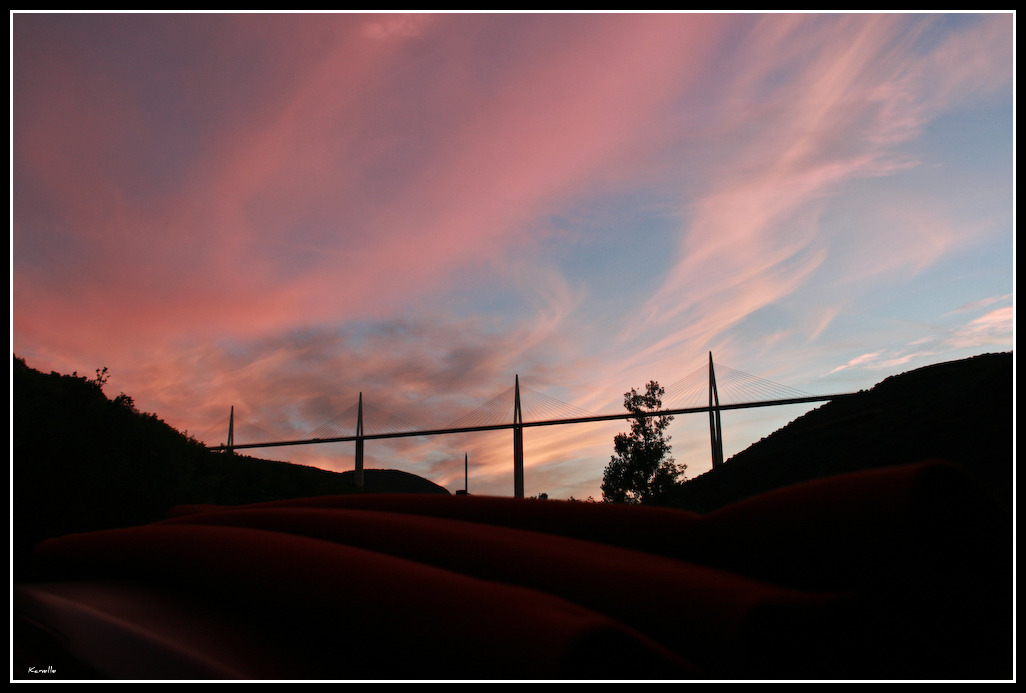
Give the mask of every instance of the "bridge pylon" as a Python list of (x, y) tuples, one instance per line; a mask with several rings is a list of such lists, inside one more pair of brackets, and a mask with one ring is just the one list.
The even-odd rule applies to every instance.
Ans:
[(364, 438), (362, 392), (360, 392), (358, 401), (357, 424), (356, 430), (355, 451), (354, 483), (359, 488), (363, 488), (364, 484)]
[(709, 409), (712, 468), (720, 466), (723, 462), (722, 433), (718, 392), (716, 384), (712, 352), (710, 350), (709, 355)]
[(226, 451), (229, 455), (233, 454), (234, 440), (233, 424), (234, 414), (234, 406), (231, 405), (229, 421), (228, 436), (226, 446)]

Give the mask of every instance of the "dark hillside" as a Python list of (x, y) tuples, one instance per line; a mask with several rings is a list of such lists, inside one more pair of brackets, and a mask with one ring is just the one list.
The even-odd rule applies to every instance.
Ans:
[[(137, 525), (163, 519), (170, 508), (180, 505), (234, 505), (264, 501), (359, 492), (344, 474), (281, 462), (210, 452), (202, 444), (182, 434), (152, 414), (139, 412), (126, 394), (110, 399), (102, 392), (103, 379), (36, 371), (15, 357), (13, 369), (13, 525), (17, 557), (45, 538), (71, 533)], [(366, 490), (402, 492), (414, 486), (408, 475), (397, 472), (380, 479), (375, 470), (366, 470)], [(424, 479), (421, 492), (447, 492)], [(388, 480), (401, 475), (400, 488), (391, 489)]]
[(1011, 352), (983, 355), (963, 360), (936, 364), (885, 379), (870, 390), (819, 407), (732, 457), (722, 466), (679, 486), (665, 504), (704, 513), (752, 495), (799, 482), (855, 471), (913, 463), (930, 459), (943, 459), (964, 469), (990, 491), (1001, 507), (1009, 511), (1012, 507), (1013, 423), (1013, 365)]
[[(370, 493), (418, 493), (449, 494), (448, 490), (420, 476), (399, 470), (383, 469), (364, 469), (364, 476), (363, 491)], [(348, 483), (353, 483), (354, 471), (340, 472), (341, 479)]]

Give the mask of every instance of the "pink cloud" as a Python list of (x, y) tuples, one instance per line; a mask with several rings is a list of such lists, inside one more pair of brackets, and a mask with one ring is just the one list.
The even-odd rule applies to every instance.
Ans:
[[(120, 97), (98, 99), (72, 57), (46, 74), (73, 75), (59, 119), (35, 121), (30, 103), (23, 117), (25, 167), (41, 179), (63, 181), (49, 192), (63, 201), (59, 221), (74, 241), (89, 246), (71, 274), (18, 267), (16, 329), (22, 334), (41, 334), (54, 323), (69, 344), (98, 341), (97, 351), (131, 345), (110, 337), (130, 330), (138, 348), (175, 338), (186, 328), (196, 336), (267, 334), (271, 329), (388, 314), (407, 305), (411, 297), (449, 288), (452, 276), (465, 267), (486, 264), (497, 269), (509, 249), (530, 241), (514, 231), (544, 212), (559, 196), (585, 192), (597, 172), (620, 168), (622, 181), (636, 163), (629, 156), (635, 147), (651, 147), (649, 128), (674, 93), (666, 91), (665, 83), (686, 84), (723, 20), (717, 17), (654, 21), (639, 18), (594, 18), (566, 24), (567, 32), (540, 50), (510, 41), (512, 65), (501, 66), (475, 52), (492, 47), (468, 29), (477, 29), (480, 20), (462, 17), (438, 18), (423, 28), (448, 41), (423, 66), (399, 67), (395, 60), (411, 43), (359, 41), (363, 18), (292, 21), (268, 42), (270, 52), (321, 42), (274, 72), (274, 58), (259, 57), (272, 71), (267, 81), (285, 88), (272, 99), (227, 103), (216, 127), (198, 132), (203, 139), (178, 166), (172, 186), (128, 190), (143, 184), (99, 167), (98, 154), (125, 146), (125, 131), (160, 137), (155, 113), (132, 112), (142, 94), (116, 84)], [(266, 24), (241, 20), (228, 44), (252, 51), (256, 37), (267, 38)], [(184, 112), (201, 109), (199, 101), (220, 83), (186, 90)], [(48, 140), (55, 132), (89, 146), (69, 160), (58, 155), (74, 147)], [(149, 175), (149, 170), (126, 170), (133, 177)]]
[(973, 320), (962, 328), (958, 329), (952, 337), (951, 342), (960, 348), (981, 346), (996, 347), (1003, 347), (1009, 344), (1014, 331), (1014, 306), (1005, 306), (991, 311)]
[(851, 359), (846, 363), (833, 369), (828, 375), (846, 369), (861, 366), (870, 363), (875, 362), (884, 352), (881, 350), (860, 355)]
[(363, 35), (373, 38), (384, 40), (392, 38), (407, 38), (421, 35), (426, 24), (433, 20), (433, 15), (421, 14), (400, 13), (368, 18), (362, 24)]

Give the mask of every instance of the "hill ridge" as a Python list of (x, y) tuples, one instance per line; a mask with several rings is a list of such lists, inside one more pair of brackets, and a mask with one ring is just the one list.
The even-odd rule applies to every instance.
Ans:
[(163, 519), (171, 508), (180, 505), (232, 505), (310, 496), (367, 492), (448, 493), (444, 488), (413, 474), (365, 470), (366, 482), (363, 490), (354, 487), (349, 474), (286, 462), (212, 452), (198, 441), (174, 429), (155, 415), (138, 411), (131, 397), (123, 393), (111, 399), (104, 393), (102, 371), (92, 380), (76, 374), (44, 373), (29, 367), (24, 360), (14, 355), (12, 374), (12, 492), (15, 556), (22, 556), (42, 539), (71, 533), (132, 526)]
[(683, 483), (659, 503), (704, 513), (745, 497), (802, 481), (866, 469), (914, 463), (928, 459), (943, 459), (963, 469), (989, 491), (1002, 508), (1010, 511), (1012, 505), (1013, 377), (1013, 353), (1004, 351), (933, 364), (885, 378), (871, 388), (819, 406), (728, 459), (723, 465)]

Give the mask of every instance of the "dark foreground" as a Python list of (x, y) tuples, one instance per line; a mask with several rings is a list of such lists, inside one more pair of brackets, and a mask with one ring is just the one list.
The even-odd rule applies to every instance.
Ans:
[(737, 502), (705, 515), (666, 509), (591, 503), (438, 495), (349, 495), (228, 507), (183, 507), (158, 523), (50, 539), (35, 549), (28, 579), (14, 588), (14, 679), (302, 679), (307, 680), (604, 679), (1011, 679), (1013, 671), (1012, 518), (955, 467), (931, 463), (881, 469), (808, 482)]

